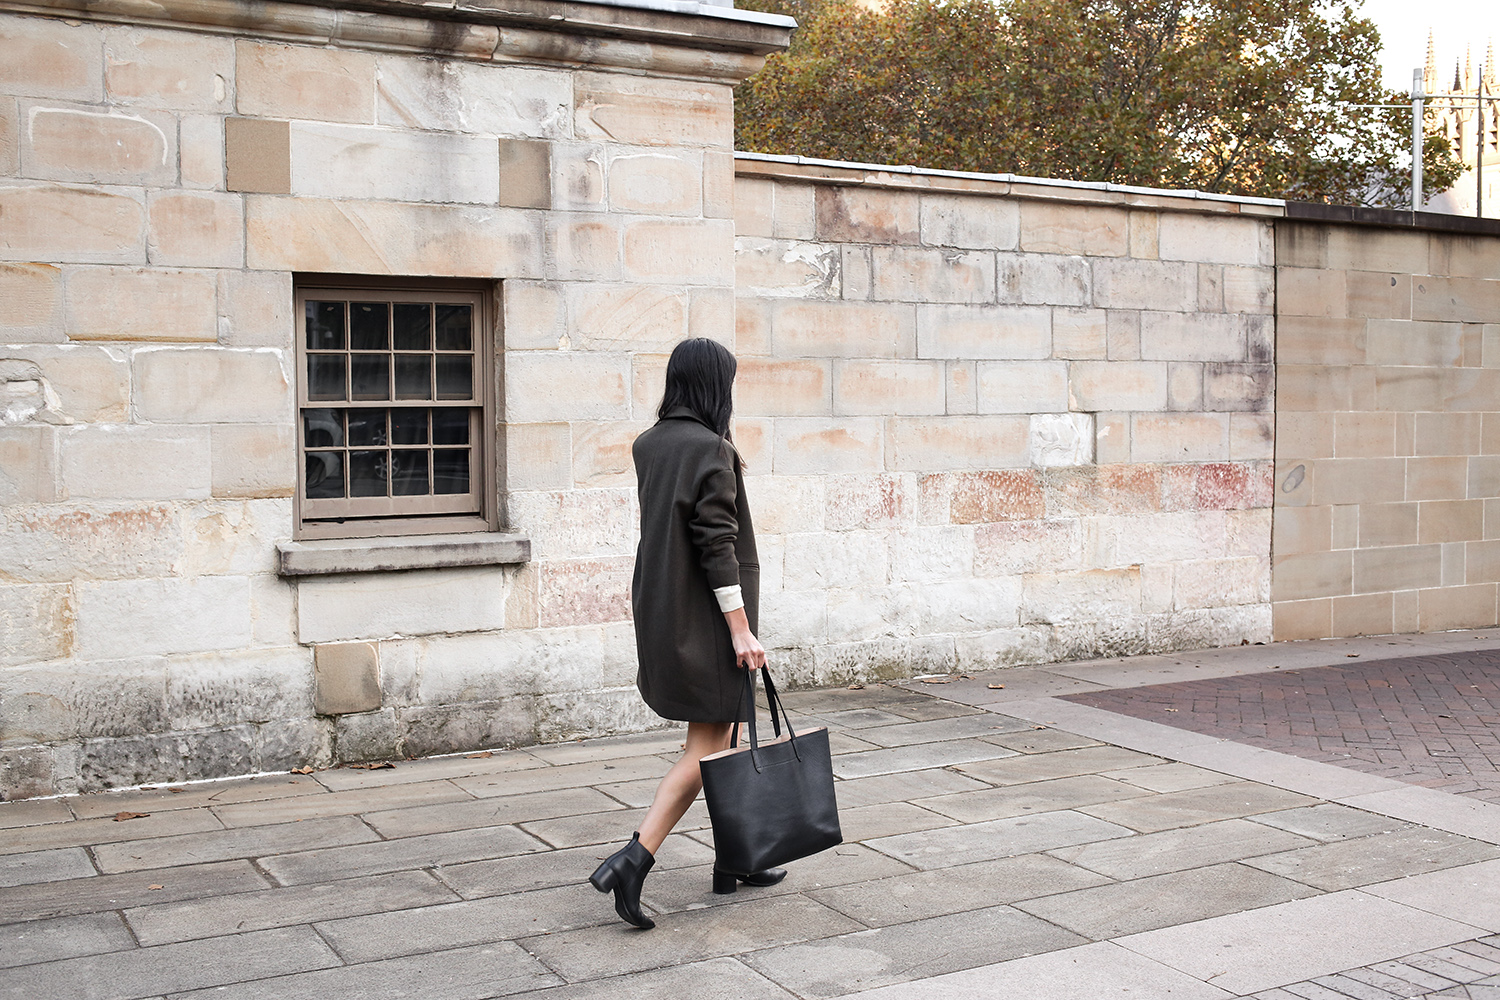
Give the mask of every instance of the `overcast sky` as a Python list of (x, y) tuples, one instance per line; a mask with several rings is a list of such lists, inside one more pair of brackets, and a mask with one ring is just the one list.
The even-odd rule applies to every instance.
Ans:
[(1462, 60), (1467, 46), (1471, 48), (1476, 71), (1490, 41), (1494, 41), (1500, 57), (1500, 0), (1365, 0), (1361, 12), (1379, 25), (1384, 46), (1383, 64), (1385, 83), (1392, 88), (1409, 92), (1413, 69), (1424, 65), (1428, 30), (1432, 30), (1436, 46), (1438, 67), (1445, 78), (1450, 78), (1455, 59)]

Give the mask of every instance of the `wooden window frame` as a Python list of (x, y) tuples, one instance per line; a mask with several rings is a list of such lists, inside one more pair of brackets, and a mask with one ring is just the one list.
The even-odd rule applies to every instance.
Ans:
[[(496, 363), (496, 341), (499, 321), (496, 283), (435, 278), (427, 279), (313, 274), (295, 276), (293, 294), (297, 372), (295, 425), (297, 484), (294, 499), (294, 539), (377, 537), (498, 531), (497, 418), (499, 375)], [(444, 400), (309, 400), (308, 355), (305, 301), (322, 297), (361, 301), (440, 301), (469, 302), (474, 306), (473, 340), (475, 394), (471, 401), (449, 402), (456, 407), (470, 408), (471, 493), (405, 498), (348, 498), (335, 505), (307, 498), (307, 453), (303, 417), (303, 409), (443, 408)]]

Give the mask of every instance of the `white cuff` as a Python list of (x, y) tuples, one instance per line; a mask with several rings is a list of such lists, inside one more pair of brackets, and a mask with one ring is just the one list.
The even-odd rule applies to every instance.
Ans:
[(721, 612), (727, 613), (743, 607), (744, 603), (741, 585), (733, 585), (719, 588), (715, 588), (713, 592), (718, 602)]

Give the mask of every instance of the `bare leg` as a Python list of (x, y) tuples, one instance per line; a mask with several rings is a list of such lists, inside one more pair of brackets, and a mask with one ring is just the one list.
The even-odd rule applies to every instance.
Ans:
[(703, 757), (728, 747), (732, 727), (731, 723), (689, 723), (684, 752), (660, 782), (651, 806), (640, 827), (640, 841), (654, 856), (665, 839), (690, 806), (702, 789), (699, 761)]

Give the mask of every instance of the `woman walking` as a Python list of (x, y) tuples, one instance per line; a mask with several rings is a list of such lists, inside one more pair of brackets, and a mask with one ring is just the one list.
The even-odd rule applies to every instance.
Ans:
[[(702, 789), (699, 760), (728, 747), (743, 689), (743, 671), (763, 668), (766, 654), (756, 638), (759, 568), (739, 456), (728, 438), (736, 358), (718, 342), (700, 338), (680, 342), (670, 356), (657, 423), (638, 437), (633, 446), (641, 516), (641, 536), (631, 591), (639, 661), (637, 685), (648, 706), (663, 718), (688, 722), (684, 753), (661, 781), (645, 818), (629, 843), (601, 864), (589, 880), (601, 892), (614, 892), (615, 909), (624, 921), (647, 930), (655, 923), (640, 910), (640, 889), (662, 843)], [(713, 890), (721, 894), (735, 891), (737, 884), (774, 885), (786, 875), (783, 869), (770, 869), (744, 877), (714, 871)]]

